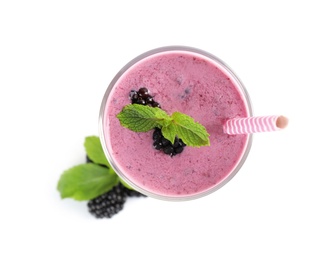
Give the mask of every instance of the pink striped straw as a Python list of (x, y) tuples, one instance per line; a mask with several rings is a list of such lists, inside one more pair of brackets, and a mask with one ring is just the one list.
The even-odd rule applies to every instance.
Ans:
[(236, 118), (227, 120), (223, 127), (223, 132), (230, 135), (239, 134), (245, 134), (265, 132), (275, 131), (280, 130), (286, 127), (288, 123), (288, 119), (283, 116), (257, 116), (259, 117)]

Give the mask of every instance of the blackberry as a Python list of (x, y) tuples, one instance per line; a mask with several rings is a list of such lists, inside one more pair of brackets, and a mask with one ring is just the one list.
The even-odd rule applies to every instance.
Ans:
[(122, 210), (127, 197), (126, 190), (126, 189), (122, 184), (118, 184), (118, 185), (114, 187), (109, 191), (89, 201), (87, 204), (89, 212), (97, 218), (110, 218)]
[(134, 90), (134, 89), (129, 92), (129, 97), (131, 101), (132, 104), (136, 104), (147, 105), (154, 107), (161, 107), (159, 103), (155, 101), (152, 95), (150, 95), (150, 93), (148, 89), (144, 87), (138, 89), (138, 91)]
[(153, 133), (153, 147), (158, 150), (162, 150), (164, 153), (169, 155), (172, 156), (176, 155), (180, 153), (184, 150), (184, 148), (186, 145), (182, 140), (176, 137), (173, 144), (167, 139), (162, 135), (161, 129), (157, 128), (156, 127)]

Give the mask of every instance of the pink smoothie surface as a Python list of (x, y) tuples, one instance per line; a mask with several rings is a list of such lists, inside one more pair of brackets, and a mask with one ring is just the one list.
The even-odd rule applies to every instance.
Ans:
[[(144, 190), (164, 196), (174, 197), (189, 196), (207, 191), (225, 180), (232, 172), (240, 160), (246, 149), (248, 135), (228, 135), (223, 133), (222, 126), (226, 119), (249, 116), (248, 107), (245, 99), (234, 78), (225, 69), (208, 58), (191, 52), (181, 51), (169, 51), (155, 54), (140, 61), (125, 72), (116, 83), (111, 91), (105, 107), (103, 122), (103, 127), (105, 143), (115, 165), (128, 180)], [(132, 89), (137, 90), (142, 87), (148, 88), (154, 98), (168, 114), (178, 111), (189, 115), (204, 126), (210, 135), (210, 145), (198, 148), (186, 146), (182, 153), (171, 157), (153, 148), (152, 131), (144, 133), (137, 133), (122, 127), (116, 116), (126, 104), (130, 104), (129, 93)]]

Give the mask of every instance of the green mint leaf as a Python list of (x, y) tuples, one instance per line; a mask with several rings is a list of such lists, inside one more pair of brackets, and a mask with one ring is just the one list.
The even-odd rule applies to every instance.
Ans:
[(173, 121), (174, 127), (175, 125), (175, 130), (179, 138), (181, 138), (186, 145), (191, 146), (197, 147), (204, 146), (209, 146), (210, 144), (209, 135), (204, 126), (199, 123), (195, 122), (194, 119), (187, 115), (182, 113), (176, 112), (175, 111), (172, 115)]
[(131, 104), (124, 107), (122, 111), (117, 115), (118, 120), (119, 119), (122, 126), (136, 132), (146, 132), (156, 127), (160, 127), (170, 124), (171, 119), (169, 115), (164, 111), (159, 108), (155, 107), (151, 107), (137, 104)]
[(167, 139), (173, 144), (174, 144), (174, 141), (177, 134), (176, 129), (176, 128), (173, 121), (171, 121), (172, 123), (167, 126), (163, 126), (161, 129), (162, 135)]
[(61, 198), (72, 198), (79, 201), (88, 200), (92, 199), (108, 191), (119, 182), (118, 176), (115, 173), (104, 167), (93, 163), (87, 163), (85, 164), (77, 165), (65, 171), (61, 176), (58, 182), (57, 188), (60, 193)]
[(171, 117), (163, 110), (159, 108), (135, 104), (131, 104), (124, 107), (122, 110), (117, 116), (122, 126), (136, 132), (146, 132), (157, 127), (161, 128), (162, 133), (164, 137), (173, 143), (176, 136), (182, 139), (185, 144), (189, 146), (199, 147), (202, 146), (210, 145), (209, 135), (204, 126), (194, 121), (194, 119), (184, 113), (174, 112)]
[(84, 146), (87, 154), (90, 159), (95, 163), (97, 164), (104, 165), (110, 168), (110, 165), (104, 153), (99, 137), (95, 136), (89, 136), (85, 138)]

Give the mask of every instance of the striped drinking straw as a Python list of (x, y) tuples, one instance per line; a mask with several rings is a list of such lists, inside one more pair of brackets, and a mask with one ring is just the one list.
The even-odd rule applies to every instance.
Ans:
[(288, 119), (283, 116), (257, 116), (259, 117), (236, 118), (227, 120), (224, 125), (223, 128), (224, 133), (231, 135), (238, 134), (245, 134), (265, 132), (275, 131), (280, 130), (286, 127), (288, 123)]

